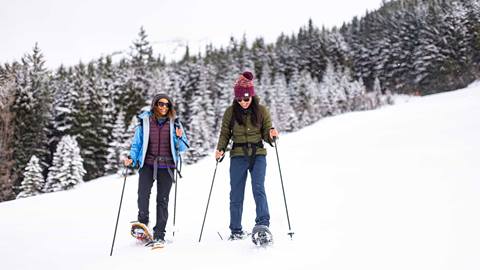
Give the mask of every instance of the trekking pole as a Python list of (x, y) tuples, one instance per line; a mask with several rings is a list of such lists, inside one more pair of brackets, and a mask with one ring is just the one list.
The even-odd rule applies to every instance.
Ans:
[[(184, 140), (182, 136), (177, 136), (178, 141), (177, 142), (176, 147), (177, 161), (175, 164), (175, 170), (176, 172), (174, 178), (175, 185), (174, 204), (173, 228), (173, 236), (175, 236), (175, 232), (176, 228), (175, 226), (176, 222), (176, 207), (177, 195), (178, 181), (178, 177), (182, 178), (181, 172), (180, 174), (182, 164), (181, 160), (180, 151), (180, 140), (187, 148), (191, 148), (190, 147), (186, 141)], [(175, 130), (178, 129), (182, 129), (182, 125), (177, 117), (174, 122), (174, 126)], [(181, 165), (176, 165), (179, 164)]]
[[(175, 226), (176, 222), (176, 209), (177, 195), (178, 177), (179, 173), (178, 170), (178, 166), (176, 165), (175, 171), (176, 171), (174, 178), (175, 185), (174, 200), (174, 206), (173, 225), (173, 236), (175, 236), (175, 232), (176, 228)], [(178, 164), (180, 156), (179, 151), (179, 146), (178, 142), (176, 146), (177, 158), (177, 162)]]
[(218, 163), (222, 161), (224, 157), (223, 155), (221, 158), (216, 160), (216, 164), (213, 176), (211, 185), (206, 208), (203, 221), (199, 238), (199, 242), (201, 242), (201, 240), (203, 232), (205, 222), (207, 214), (209, 204), (213, 187), (216, 173), (218, 165)]
[(126, 183), (126, 179), (128, 174), (128, 166), (125, 166), (125, 176), (122, 190), (119, 207), (117, 217), (114, 233), (111, 249), (110, 254), (111, 257), (113, 253), (113, 251), (116, 235), (117, 229), (120, 215), (123, 198)]
[(291, 238), (292, 239), (294, 232), (292, 231), (290, 222), (288, 209), (284, 186), (280, 163), (277, 145), (276, 140), (277, 142), (277, 137), (274, 137), (274, 141), (277, 159), (281, 183), (283, 195), (285, 206), (289, 230), (288, 234)]

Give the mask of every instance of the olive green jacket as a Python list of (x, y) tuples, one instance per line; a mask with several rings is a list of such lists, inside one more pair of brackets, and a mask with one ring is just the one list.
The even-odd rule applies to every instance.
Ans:
[[(245, 116), (245, 125), (239, 125), (232, 116), (233, 112), (233, 105), (232, 105), (226, 109), (222, 121), (220, 134), (217, 146), (217, 150), (225, 152), (229, 142), (232, 138), (234, 143), (257, 143), (262, 140), (271, 144), (269, 132), (272, 127), (272, 124), (270, 114), (267, 108), (263, 105), (259, 105), (260, 112), (262, 116), (262, 123), (261, 128), (253, 126), (250, 119), (252, 114), (249, 111)], [(230, 155), (231, 157), (240, 156), (244, 156), (244, 150), (240, 147), (232, 148)], [(265, 148), (257, 148), (256, 155), (266, 155), (267, 152)], [(230, 121), (234, 121), (232, 130), (230, 130)], [(251, 155), (252, 148), (248, 148), (248, 155)]]

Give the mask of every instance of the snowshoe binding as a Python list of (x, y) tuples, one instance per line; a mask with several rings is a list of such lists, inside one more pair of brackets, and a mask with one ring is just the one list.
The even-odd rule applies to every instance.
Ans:
[(242, 231), (238, 232), (232, 232), (228, 239), (229, 241), (242, 240), (247, 238), (250, 234), (245, 231)]
[(158, 239), (154, 239), (151, 244), (151, 248), (152, 250), (161, 249), (165, 247), (166, 245), (166, 241), (164, 239), (160, 239), (160, 238)]

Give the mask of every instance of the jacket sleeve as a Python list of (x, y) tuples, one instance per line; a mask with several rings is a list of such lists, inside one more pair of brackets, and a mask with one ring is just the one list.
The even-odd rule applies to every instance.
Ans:
[(179, 121), (178, 123), (183, 132), (182, 135), (181, 139), (176, 138), (176, 143), (179, 144), (179, 151), (182, 153), (186, 151), (188, 147), (188, 139), (186, 135), (186, 132), (181, 122)]
[(233, 108), (231, 105), (225, 112), (222, 119), (221, 128), (219, 138), (216, 149), (220, 151), (224, 151), (225, 153), (225, 150), (230, 140), (231, 136), (230, 126), (230, 122), (232, 119)]
[(262, 106), (263, 123), (262, 126), (262, 139), (270, 144), (272, 144), (273, 141), (270, 138), (270, 130), (272, 127), (272, 123), (270, 114), (268, 110), (265, 106)]
[(135, 129), (135, 134), (132, 141), (130, 152), (130, 157), (133, 161), (133, 167), (136, 167), (139, 163), (139, 161), (141, 154), (143, 142), (143, 129), (141, 125), (138, 125)]

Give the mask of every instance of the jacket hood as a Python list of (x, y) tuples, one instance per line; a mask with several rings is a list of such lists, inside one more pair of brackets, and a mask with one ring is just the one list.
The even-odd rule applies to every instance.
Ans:
[(150, 111), (144, 111), (140, 113), (137, 117), (140, 119), (142, 119), (150, 117), (152, 114), (152, 112)]

